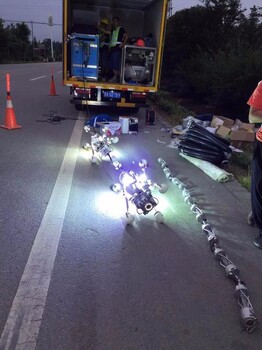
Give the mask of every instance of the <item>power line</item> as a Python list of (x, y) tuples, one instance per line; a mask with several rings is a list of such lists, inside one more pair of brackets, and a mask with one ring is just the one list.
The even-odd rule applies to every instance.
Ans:
[[(32, 21), (14, 20), (8, 20), (2, 19), (3, 22), (21, 23), (21, 22), (25, 23), (34, 24), (41, 24), (50, 26), (51, 25), (47, 22), (40, 22)], [(62, 26), (62, 24), (59, 24), (53, 23), (52, 26)]]

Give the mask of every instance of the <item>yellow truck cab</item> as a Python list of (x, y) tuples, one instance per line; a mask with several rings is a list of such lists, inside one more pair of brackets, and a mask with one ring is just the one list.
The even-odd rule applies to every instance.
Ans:
[[(87, 105), (126, 107), (137, 108), (146, 106), (146, 102), (148, 93), (157, 91), (159, 84), (164, 42), (164, 37), (167, 15), (168, 0), (63, 0), (63, 83), (70, 87), (71, 103), (74, 103), (77, 109), (81, 109)], [(106, 78), (102, 76), (101, 57), (101, 47), (104, 45), (100, 28), (101, 22), (108, 23), (107, 29), (109, 38), (108, 60), (110, 60), (112, 39), (112, 29), (111, 25), (113, 17), (118, 17), (120, 21), (120, 26), (124, 28), (128, 36), (126, 43), (121, 49), (121, 59), (119, 73), (117, 81), (113, 81), (109, 63), (109, 74)]]

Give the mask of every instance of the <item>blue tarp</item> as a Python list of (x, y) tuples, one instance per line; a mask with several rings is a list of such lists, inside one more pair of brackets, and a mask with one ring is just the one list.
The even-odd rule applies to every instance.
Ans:
[(96, 127), (96, 123), (99, 122), (112, 121), (112, 118), (107, 114), (100, 114), (98, 115), (97, 115), (91, 118), (87, 121), (85, 125), (89, 125), (93, 127)]

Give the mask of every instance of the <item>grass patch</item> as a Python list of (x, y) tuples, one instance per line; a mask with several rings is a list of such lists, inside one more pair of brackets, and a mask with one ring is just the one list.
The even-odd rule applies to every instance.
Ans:
[(233, 173), (238, 182), (245, 188), (249, 191), (250, 191), (251, 187), (251, 168), (253, 153), (253, 143), (249, 142), (243, 142), (241, 146), (243, 153), (233, 153), (230, 160), (229, 171)]
[(168, 122), (173, 126), (177, 125), (182, 123), (183, 118), (184, 118), (189, 115), (195, 115), (195, 113), (186, 109), (186, 108), (179, 103), (179, 101), (176, 101), (169, 92), (162, 90), (159, 91), (150, 95), (150, 100), (153, 105), (157, 107), (157, 110), (161, 112), (161, 114), (167, 122)]

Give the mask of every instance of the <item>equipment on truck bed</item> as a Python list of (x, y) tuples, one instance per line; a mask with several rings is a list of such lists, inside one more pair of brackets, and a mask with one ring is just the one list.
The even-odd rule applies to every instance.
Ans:
[(140, 83), (144, 85), (152, 86), (154, 84), (155, 72), (156, 48), (146, 47), (131, 45), (126, 45), (123, 50), (122, 65), (122, 84), (136, 84)]
[(99, 35), (87, 35), (83, 34), (73, 33), (71, 37), (71, 76), (76, 78), (79, 80), (84, 80), (95, 81), (98, 79), (99, 57)]

